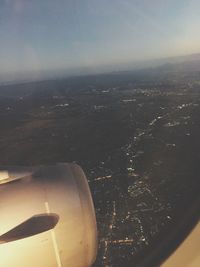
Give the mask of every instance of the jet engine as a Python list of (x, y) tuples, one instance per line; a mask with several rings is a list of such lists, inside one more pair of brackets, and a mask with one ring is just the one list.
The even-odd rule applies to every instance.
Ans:
[(0, 256), (1, 266), (8, 267), (33, 267), (37, 266), (44, 267), (89, 267), (94, 261), (96, 257), (97, 245), (97, 231), (95, 214), (92, 199), (86, 177), (80, 167), (75, 164), (62, 163), (50, 166), (24, 167), (9, 166), (5, 168), (0, 167)]

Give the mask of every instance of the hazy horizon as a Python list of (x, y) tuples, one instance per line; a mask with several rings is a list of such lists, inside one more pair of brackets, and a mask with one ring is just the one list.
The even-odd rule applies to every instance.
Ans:
[(46, 75), (66, 73), (66, 75), (96, 73), (101, 72), (122, 70), (132, 67), (161, 58), (181, 56), (200, 52), (200, 38), (198, 32), (200, 21), (199, 13), (200, 3), (196, 0), (189, 1), (171, 0), (166, 2), (162, 0), (149, 1), (145, 0), (118, 0), (104, 1), (78, 0), (74, 1), (70, 0), (48, 1), (3, 0), (0, 4), (0, 55), (1, 59), (0, 72), (0, 82), (18, 79), (31, 78), (36, 79)]

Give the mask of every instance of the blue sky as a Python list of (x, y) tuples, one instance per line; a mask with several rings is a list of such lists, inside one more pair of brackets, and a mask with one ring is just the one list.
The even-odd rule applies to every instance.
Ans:
[(200, 36), (199, 32), (200, 24), (200, 15), (199, 17), (200, 4), (200, 0), (102, 0), (0, 0), (0, 74), (20, 72), (54, 70), (64, 69), (68, 70), (84, 67), (88, 67), (92, 69), (107, 65), (116, 66), (128, 62), (194, 53), (200, 52)]

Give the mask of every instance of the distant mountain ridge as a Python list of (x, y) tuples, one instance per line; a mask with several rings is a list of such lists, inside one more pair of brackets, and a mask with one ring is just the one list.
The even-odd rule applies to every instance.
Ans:
[(182, 72), (200, 71), (200, 54), (192, 54), (194, 55), (179, 57), (181, 58), (172, 59), (158, 67), (155, 69), (159, 69), (165, 71)]
[(0, 86), (0, 96), (9, 97), (20, 97), (18, 96), (28, 97), (36, 95), (39, 95), (43, 97), (49, 95), (64, 95), (68, 92), (79, 92), (91, 87), (95, 88), (100, 88), (104, 89), (110, 87), (123, 86), (127, 84), (145, 80), (148, 84), (148, 79), (152, 79), (165, 78), (165, 75), (184, 74), (192, 75), (200, 73), (200, 53), (198, 54), (162, 59), (158, 60), (156, 64), (144, 67), (132, 70), (116, 71), (99, 74), (83, 75), (79, 76), (75, 76), (57, 79), (53, 79), (38, 81), (23, 82), (15, 84), (6, 84)]
[[(125, 72), (132, 72), (152, 68), (160, 67), (167, 64), (176, 64), (184, 63), (185, 66), (187, 62), (193, 62), (192, 65), (196, 61), (200, 61), (200, 53), (178, 56), (161, 58), (149, 60), (133, 61), (109, 64), (100, 66), (92, 67), (94, 66), (88, 66), (71, 69), (65, 69), (46, 71), (48, 70), (43, 70), (35, 72), (30, 72), (18, 74), (17, 73), (9, 74), (3, 75), (5, 74), (0, 73), (0, 85), (8, 85), (15, 84), (41, 81), (48, 80), (54, 80), (67, 79), (71, 77), (82, 76), (88, 76), (106, 74), (113, 74)], [(195, 68), (199, 67), (197, 63)], [(177, 64), (177, 69), (180, 68)]]

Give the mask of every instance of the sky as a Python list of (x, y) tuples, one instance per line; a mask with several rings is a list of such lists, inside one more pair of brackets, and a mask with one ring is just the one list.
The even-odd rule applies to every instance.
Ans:
[(200, 15), (199, 17), (200, 4), (200, 0), (79, 0), (0, 0), (0, 79), (5, 75), (10, 76), (14, 73), (43, 72), (65, 70), (69, 73), (81, 68), (96, 69), (102, 69), (106, 66), (119, 66), (126, 63), (163, 57), (174, 56), (200, 52), (200, 36), (199, 32), (200, 24)]

